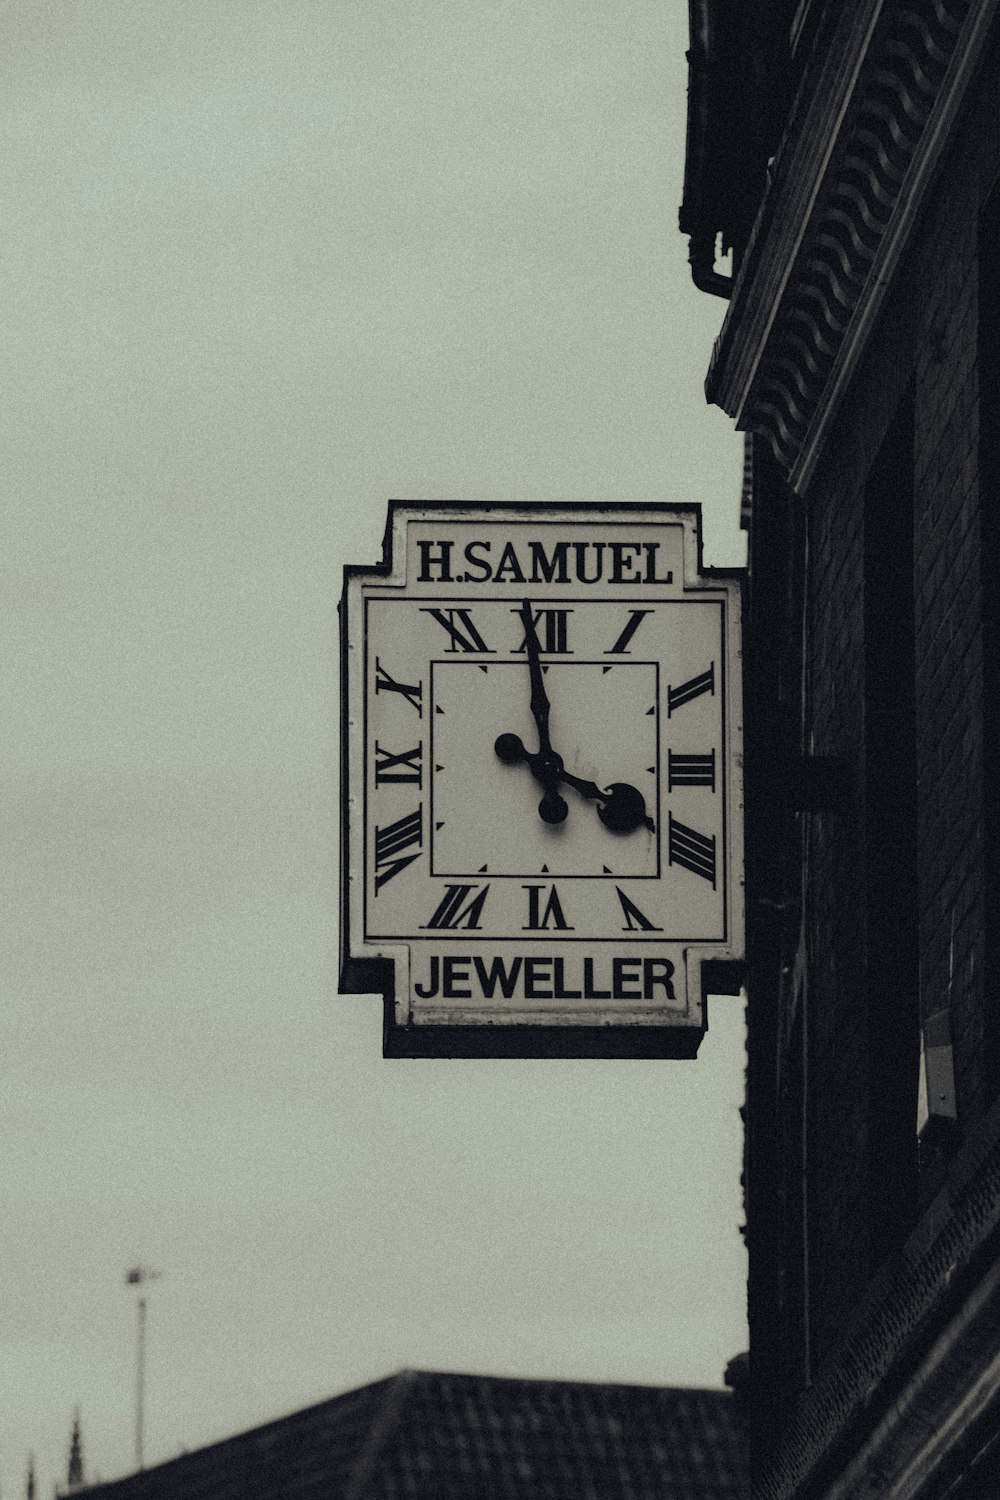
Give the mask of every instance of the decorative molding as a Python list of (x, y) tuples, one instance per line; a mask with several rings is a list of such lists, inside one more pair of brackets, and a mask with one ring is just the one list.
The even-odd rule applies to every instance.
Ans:
[[(884, 1492), (890, 1483), (893, 1500), (918, 1500), (928, 1492), (928, 1486), (1000, 1394), (1000, 1356), (991, 1349), (1000, 1303), (1000, 1267), (993, 1265), (959, 1311), (953, 1323), (939, 1336), (889, 1411), (858, 1450), (850, 1464), (825, 1493), (824, 1500), (867, 1500), (873, 1493)], [(970, 1349), (976, 1351), (976, 1363), (969, 1358)]]
[(764, 435), (796, 490), (807, 486), (833, 417), (869, 337), (888, 284), (928, 190), (994, 18), (998, 0), (871, 0), (861, 7), (845, 6), (843, 21), (814, 77), (806, 76), (715, 352), (708, 382), (709, 397), (736, 418), (739, 426)]
[(1000, 1264), (995, 1253), (1000, 1229), (1000, 1104), (991, 1111), (978, 1141), (953, 1163), (950, 1182), (911, 1235), (896, 1266), (883, 1276), (836, 1348), (801, 1395), (787, 1422), (781, 1454), (772, 1468), (758, 1476), (756, 1491), (761, 1500), (790, 1500), (808, 1493), (829, 1500), (869, 1500), (872, 1495), (892, 1494), (895, 1500), (919, 1500), (924, 1482), (954, 1452), (989, 1403), (1000, 1396), (1000, 1362), (996, 1337), (1000, 1308)]
[(816, 407), (811, 424), (790, 475), (792, 487), (801, 492), (807, 487), (820, 454), (828, 428), (855, 371), (883, 303), (886, 292), (932, 182), (996, 14), (996, 0), (974, 6), (952, 60), (951, 69), (937, 97), (910, 168), (908, 179), (891, 221), (876, 250), (847, 334), (842, 343)]
[(857, 8), (845, 7), (845, 16), (808, 92), (800, 90), (791, 122), (769, 171), (769, 185), (737, 279), (709, 373), (707, 386), (709, 398), (739, 420), (742, 396), (750, 387), (784, 293), (841, 125), (846, 102), (856, 83), (871, 34), (881, 12), (883, 0), (858, 0)]

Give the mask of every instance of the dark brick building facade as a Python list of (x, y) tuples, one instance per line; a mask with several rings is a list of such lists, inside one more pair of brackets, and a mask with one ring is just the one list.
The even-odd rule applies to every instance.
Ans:
[[(994, 0), (820, 0), (735, 6), (722, 0), (690, 0), (692, 49), (685, 198), (681, 216), (698, 285), (730, 298), (706, 389), (749, 435), (744, 503), (751, 562), (745, 636), (749, 1045), (746, 1172), (755, 1494), (770, 1497), (974, 1497), (1000, 1494), (1000, 590), (1000, 18)], [(714, 264), (720, 238), (734, 253), (731, 279)]]

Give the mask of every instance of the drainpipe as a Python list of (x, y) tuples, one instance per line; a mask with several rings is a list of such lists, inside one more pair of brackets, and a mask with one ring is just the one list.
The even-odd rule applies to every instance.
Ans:
[(719, 136), (725, 124), (721, 85), (727, 72), (722, 62), (722, 46), (712, 0), (689, 0), (689, 24), (687, 133), (683, 200), (679, 215), (680, 231), (689, 236), (689, 260), (693, 282), (699, 290), (729, 299), (734, 279), (714, 270), (716, 240), (720, 231), (724, 232), (723, 217), (714, 201), (722, 186), (719, 155)]
[(732, 295), (733, 278), (718, 272), (714, 269), (716, 234), (712, 231), (701, 230), (691, 235), (689, 242), (689, 261), (692, 279), (698, 290), (718, 296), (728, 300)]

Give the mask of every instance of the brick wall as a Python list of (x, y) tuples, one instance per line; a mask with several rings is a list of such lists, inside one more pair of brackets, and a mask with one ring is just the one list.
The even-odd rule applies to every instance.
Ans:
[(920, 316), (916, 368), (915, 563), (918, 633), (918, 739), (921, 771), (920, 842), (921, 892), (921, 990), (925, 1015), (947, 1006), (951, 1013), (959, 1116), (971, 1129), (987, 1102), (982, 1057), (982, 826), (982, 688), (980, 560), (981, 546), (978, 475), (977, 299), (978, 217), (981, 173), (951, 180), (930, 222), (918, 280), (926, 292)]
[[(765, 1029), (777, 1052), (771, 1083), (776, 1143), (788, 1140), (796, 1101), (781, 1096), (780, 1080), (791, 1070), (795, 1007), (805, 1005), (808, 1055), (806, 1080), (810, 1363), (804, 1380), (793, 1357), (783, 1378), (775, 1334), (770, 1335), (771, 1400), (784, 1419), (799, 1405), (798, 1429), (819, 1431), (821, 1392), (836, 1385), (846, 1409), (850, 1376), (831, 1376), (849, 1343), (870, 1323), (875, 1300), (907, 1275), (907, 1252), (881, 1259), (871, 1233), (873, 1078), (871, 1064), (866, 897), (865, 741), (865, 493), (882, 445), (908, 390), (913, 398), (913, 582), (915, 609), (919, 996), (923, 1015), (950, 1010), (961, 1134), (949, 1143), (922, 1147), (910, 1255), (917, 1240), (929, 1245), (960, 1202), (960, 1185), (997, 1087), (984, 1056), (984, 1012), (997, 983), (985, 984), (984, 784), (1000, 763), (984, 732), (983, 574), (1000, 567), (1000, 559), (984, 558), (979, 475), (978, 299), (978, 214), (1000, 168), (1000, 121), (982, 100), (956, 138), (917, 233), (897, 271), (894, 285), (805, 500), (806, 660), (802, 722), (804, 748), (814, 755), (839, 757), (851, 768), (854, 791), (842, 807), (802, 815), (785, 837), (807, 869), (806, 984), (797, 988), (786, 959), (796, 934), (769, 939), (786, 957)], [(757, 1327), (779, 1308), (788, 1269), (773, 1263), (754, 1283), (754, 1184), (781, 1182), (781, 1163), (750, 1160), (751, 1330), (757, 1289)], [(751, 986), (751, 1140), (753, 1136), (755, 992)], [(987, 86), (1000, 61), (995, 55), (982, 70)], [(796, 893), (790, 880), (783, 897), (794, 912)], [(781, 1211), (794, 1215), (797, 1205), (785, 1194)], [(942, 1189), (953, 1194), (942, 1221)], [(783, 629), (798, 628), (786, 610)]]
[(858, 775), (863, 763), (863, 470), (854, 453), (850, 463), (838, 464), (808, 507), (809, 543), (806, 745), (812, 754), (841, 757), (853, 771), (854, 793), (844, 809), (807, 816), (809, 1085), (808, 1164), (810, 1192), (809, 1254), (813, 1273), (809, 1300), (813, 1358), (822, 1357), (860, 1294), (866, 1261), (866, 1174), (863, 1148), (867, 1094), (867, 1047), (864, 996), (864, 831)]

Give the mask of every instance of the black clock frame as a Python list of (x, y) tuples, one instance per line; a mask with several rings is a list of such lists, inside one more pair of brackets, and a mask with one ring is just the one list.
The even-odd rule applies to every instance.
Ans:
[[(347, 593), (351, 580), (389, 578), (393, 567), (392, 542), (395, 518), (400, 511), (415, 512), (425, 507), (457, 515), (478, 511), (486, 518), (498, 508), (499, 503), (467, 501), (389, 501), (380, 563), (345, 565), (343, 591), (338, 608), (340, 644), (340, 994), (380, 994), (383, 1001), (383, 1056), (393, 1058), (441, 1057), (460, 1058), (641, 1058), (670, 1059), (695, 1058), (708, 1023), (708, 996), (740, 994), (745, 966), (741, 959), (704, 959), (700, 965), (702, 1025), (564, 1025), (528, 1022), (462, 1025), (398, 1023), (395, 1013), (395, 963), (390, 959), (350, 954), (350, 848), (348, 768), (348, 660)], [(700, 505), (665, 502), (627, 502), (604, 505), (590, 502), (503, 502), (503, 510), (516, 512), (519, 519), (533, 520), (541, 509), (547, 515), (574, 517), (601, 515), (610, 521), (636, 512), (679, 518), (695, 517), (698, 577), (708, 581), (744, 583), (745, 568), (704, 566)]]

